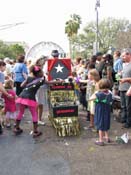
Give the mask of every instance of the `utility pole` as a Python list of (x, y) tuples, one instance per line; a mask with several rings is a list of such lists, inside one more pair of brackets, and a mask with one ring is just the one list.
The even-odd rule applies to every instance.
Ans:
[(96, 54), (99, 50), (99, 44), (98, 40), (99, 30), (99, 17), (98, 8), (100, 8), (100, 0), (96, 0), (95, 10), (96, 12), (96, 45), (95, 43), (96, 47)]

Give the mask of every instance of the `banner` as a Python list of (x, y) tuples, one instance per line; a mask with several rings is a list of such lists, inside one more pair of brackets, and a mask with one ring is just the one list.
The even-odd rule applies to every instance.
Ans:
[(65, 80), (63, 79), (69, 78), (67, 77), (71, 75), (71, 60), (68, 58), (64, 58), (66, 59), (48, 59), (48, 79), (49, 81), (55, 79), (59, 78)]

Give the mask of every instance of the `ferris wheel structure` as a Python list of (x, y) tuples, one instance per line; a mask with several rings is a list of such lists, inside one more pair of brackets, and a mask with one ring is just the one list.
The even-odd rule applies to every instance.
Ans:
[(26, 55), (26, 59), (37, 59), (42, 55), (49, 57), (51, 57), (51, 54), (52, 50), (58, 50), (59, 53), (61, 57), (64, 57), (65, 53), (61, 46), (59, 46), (59, 45), (55, 43), (50, 41), (48, 42), (43, 41), (41, 42), (40, 42), (36, 44), (27, 51)]

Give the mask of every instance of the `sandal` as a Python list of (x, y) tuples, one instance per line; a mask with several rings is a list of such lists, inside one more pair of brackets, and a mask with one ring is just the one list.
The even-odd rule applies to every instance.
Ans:
[(14, 128), (13, 133), (14, 131), (15, 135), (19, 135), (24, 131), (20, 128)]
[(11, 129), (11, 124), (6, 124), (6, 128), (9, 129)]
[(108, 139), (107, 137), (106, 142), (107, 143), (111, 143), (112, 142), (109, 137)]
[(104, 142), (101, 142), (97, 140), (96, 139), (95, 144), (99, 146), (104, 146)]
[(33, 133), (33, 138), (36, 138), (42, 135), (42, 132), (38, 131), (37, 131)]
[(112, 142), (110, 138), (104, 138), (105, 142), (107, 143), (111, 143)]

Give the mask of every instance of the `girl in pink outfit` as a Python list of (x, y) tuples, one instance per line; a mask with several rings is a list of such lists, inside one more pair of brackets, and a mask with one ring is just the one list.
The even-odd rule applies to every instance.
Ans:
[(43, 76), (43, 72), (39, 66), (35, 66), (33, 64), (30, 68), (30, 73), (26, 80), (20, 85), (24, 88), (23, 90), (18, 97), (16, 101), (16, 102), (18, 105), (18, 113), (16, 119), (16, 127), (14, 129), (14, 133), (17, 135), (22, 133), (23, 131), (20, 127), (20, 123), (23, 117), (24, 111), (26, 106), (27, 107), (28, 107), (30, 111), (32, 116), (33, 126), (33, 137), (37, 137), (43, 134), (41, 133), (43, 132), (38, 131), (37, 126), (38, 128), (38, 122), (37, 105), (36, 97), (35, 97), (37, 92), (41, 85), (43, 85), (45, 82), (45, 78)]
[[(36, 100), (36, 94), (39, 88), (44, 84), (46, 84), (53, 83), (52, 81), (48, 82), (46, 81), (44, 75), (43, 77), (43, 72), (41, 68), (41, 67), (34, 65), (33, 64), (30, 68), (30, 73), (26, 80), (20, 85), (25, 88), (23, 90), (22, 92), (21, 92), (16, 101), (17, 104), (18, 102), (18, 108), (19, 106), (18, 113), (16, 119), (16, 125), (14, 129), (14, 133), (17, 135), (21, 134), (23, 131), (20, 127), (20, 123), (23, 117), (24, 111), (27, 106), (30, 111), (32, 116), (33, 128), (33, 137), (35, 138), (40, 136), (41, 134), (42, 136), (42, 132), (38, 130), (38, 117), (37, 108), (38, 104)], [(57, 83), (57, 81), (54, 82), (55, 83)]]
[(13, 91), (14, 84), (13, 80), (10, 79), (5, 81), (5, 86), (4, 86), (9, 95), (10, 95), (14, 98), (9, 98), (5, 95), (3, 93), (2, 97), (4, 98), (4, 109), (6, 116), (5, 114), (6, 118), (6, 127), (9, 128), (11, 127), (11, 119), (14, 120), (16, 119), (16, 102), (15, 104), (16, 94), (14, 90)]

